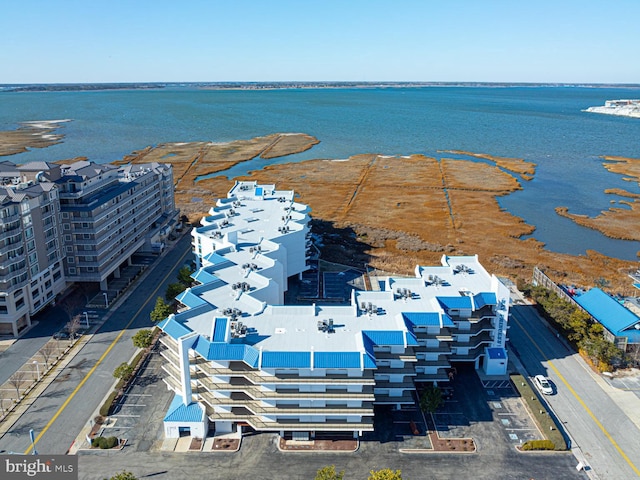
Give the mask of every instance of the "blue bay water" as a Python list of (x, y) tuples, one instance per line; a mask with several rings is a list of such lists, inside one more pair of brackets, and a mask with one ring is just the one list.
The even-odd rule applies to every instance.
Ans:
[[(499, 156), (523, 158), (538, 165), (534, 180), (522, 181), (523, 190), (498, 200), (503, 207), (536, 226), (534, 237), (546, 243), (550, 250), (578, 254), (593, 249), (614, 257), (637, 260), (640, 243), (608, 239), (597, 232), (580, 227), (554, 213), (555, 206), (568, 206), (573, 213), (596, 215), (621, 198), (603, 193), (606, 188), (621, 188), (640, 194), (639, 186), (603, 169), (601, 155), (612, 155), (640, 158), (640, 120), (587, 113), (581, 110), (617, 98), (640, 98), (640, 88), (536, 87), (438, 87), (422, 88), (310, 89), (270, 90), (201, 90), (193, 87), (141, 90), (0, 93), (0, 130), (16, 129), (18, 121), (72, 119), (60, 131), (65, 134), (64, 143), (7, 158), (14, 161), (55, 160), (83, 155), (99, 163), (114, 161), (135, 150), (165, 142), (211, 141), (222, 142), (279, 132), (304, 132), (315, 136), (322, 142), (309, 151), (268, 163), (281, 163), (318, 158), (342, 158), (361, 153), (377, 153), (387, 155), (406, 155), (418, 153), (443, 157), (442, 150), (462, 150)], [(226, 173), (231, 178), (265, 166), (266, 162), (258, 159), (238, 166)]]

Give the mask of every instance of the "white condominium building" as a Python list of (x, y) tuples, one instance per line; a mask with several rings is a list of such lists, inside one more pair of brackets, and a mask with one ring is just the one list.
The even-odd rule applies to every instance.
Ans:
[(309, 243), (309, 207), (294, 201), (294, 192), (252, 182), (239, 182), (193, 232), (193, 246), (198, 268), (193, 277), (199, 284), (176, 297), (184, 308), (160, 323), (167, 384), (177, 395), (165, 419), (165, 434), (174, 438), (186, 431), (199, 437), (212, 421), (217, 432), (228, 432), (242, 425), (261, 431), (271, 431), (311, 438), (318, 432), (341, 432), (356, 436), (373, 429), (374, 404), (388, 404), (398, 407), (415, 402), (416, 382), (446, 384), (454, 362), (471, 362), (488, 374), (505, 374), (507, 365), (505, 346), (510, 291), (494, 276), (487, 273), (476, 257), (442, 257), (442, 266), (416, 268), (414, 278), (381, 278), (374, 291), (353, 291), (348, 305), (283, 305), (287, 279), (308, 269), (306, 262)]

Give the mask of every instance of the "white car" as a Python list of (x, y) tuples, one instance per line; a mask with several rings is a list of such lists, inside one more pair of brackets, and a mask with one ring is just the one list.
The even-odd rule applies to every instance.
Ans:
[(539, 390), (546, 395), (553, 395), (553, 388), (551, 384), (545, 376), (541, 375), (536, 375), (534, 378), (534, 382)]

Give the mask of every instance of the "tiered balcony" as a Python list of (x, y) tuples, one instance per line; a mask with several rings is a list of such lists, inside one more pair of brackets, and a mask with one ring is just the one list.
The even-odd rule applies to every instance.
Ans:
[(313, 415), (321, 415), (325, 416), (336, 415), (350, 415), (373, 416), (373, 401), (365, 402), (359, 407), (350, 407), (345, 404), (339, 405), (329, 405), (321, 407), (307, 407), (295, 405), (285, 405), (265, 406), (258, 400), (254, 400), (245, 398), (241, 399), (215, 397), (209, 392), (200, 393), (200, 398), (210, 407), (221, 406), (235, 408), (243, 408), (255, 415), (294, 415), (298, 416)]
[(373, 417), (366, 417), (357, 422), (347, 422), (346, 420), (330, 419), (318, 423), (304, 422), (294, 418), (288, 419), (279, 419), (273, 422), (266, 422), (252, 414), (248, 409), (240, 407), (233, 408), (231, 412), (214, 412), (210, 407), (205, 405), (208, 417), (212, 421), (223, 420), (235, 422), (243, 422), (249, 424), (252, 428), (262, 431), (270, 431), (284, 429), (291, 431), (373, 431)]
[(202, 377), (197, 380), (206, 390), (211, 391), (236, 392), (243, 392), (249, 396), (254, 400), (268, 399), (295, 400), (301, 400), (326, 399), (374, 401), (373, 386), (363, 386), (361, 392), (350, 392), (346, 390), (331, 390), (323, 392), (302, 392), (298, 389), (292, 388), (288, 389), (266, 390), (247, 381), (239, 382), (234, 378), (230, 383), (222, 382), (214, 382), (210, 377)]
[(461, 342), (455, 341), (452, 347), (464, 347), (473, 348), (479, 345), (484, 344), (488, 344), (493, 343), (492, 332), (483, 332), (476, 336), (471, 338), (468, 342)]
[(414, 382), (431, 382), (435, 381), (440, 382), (449, 382), (448, 372), (448, 368), (438, 368), (435, 373), (420, 373), (415, 377)]
[(320, 384), (369, 385), (374, 385), (375, 381), (372, 370), (365, 370), (362, 377), (351, 377), (344, 374), (328, 374), (321, 377), (313, 377), (290, 374), (266, 375), (261, 372), (250, 367), (243, 363), (241, 364), (236, 363), (232, 364), (231, 368), (214, 368), (207, 362), (202, 362), (196, 361), (197, 368), (208, 375), (221, 376), (227, 376), (235, 378), (244, 378), (254, 385), (273, 384)]

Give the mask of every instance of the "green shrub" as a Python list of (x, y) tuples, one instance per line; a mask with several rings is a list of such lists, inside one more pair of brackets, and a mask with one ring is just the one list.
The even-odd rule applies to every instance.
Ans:
[(522, 446), (522, 450), (555, 450), (555, 444), (550, 440), (547, 439), (543, 440), (532, 440), (525, 442)]
[(101, 416), (105, 417), (109, 415), (111, 408), (112, 405), (118, 393), (118, 390), (116, 389), (109, 394), (100, 408), (99, 412)]
[(112, 436), (105, 438), (105, 442), (106, 446), (103, 448), (113, 448), (118, 445), (119, 442), (117, 437), (113, 436)]
[(92, 447), (96, 448), (105, 449), (109, 449), (113, 448), (119, 444), (118, 438), (114, 436), (108, 437), (104, 437), (100, 436), (92, 439), (91, 443)]

